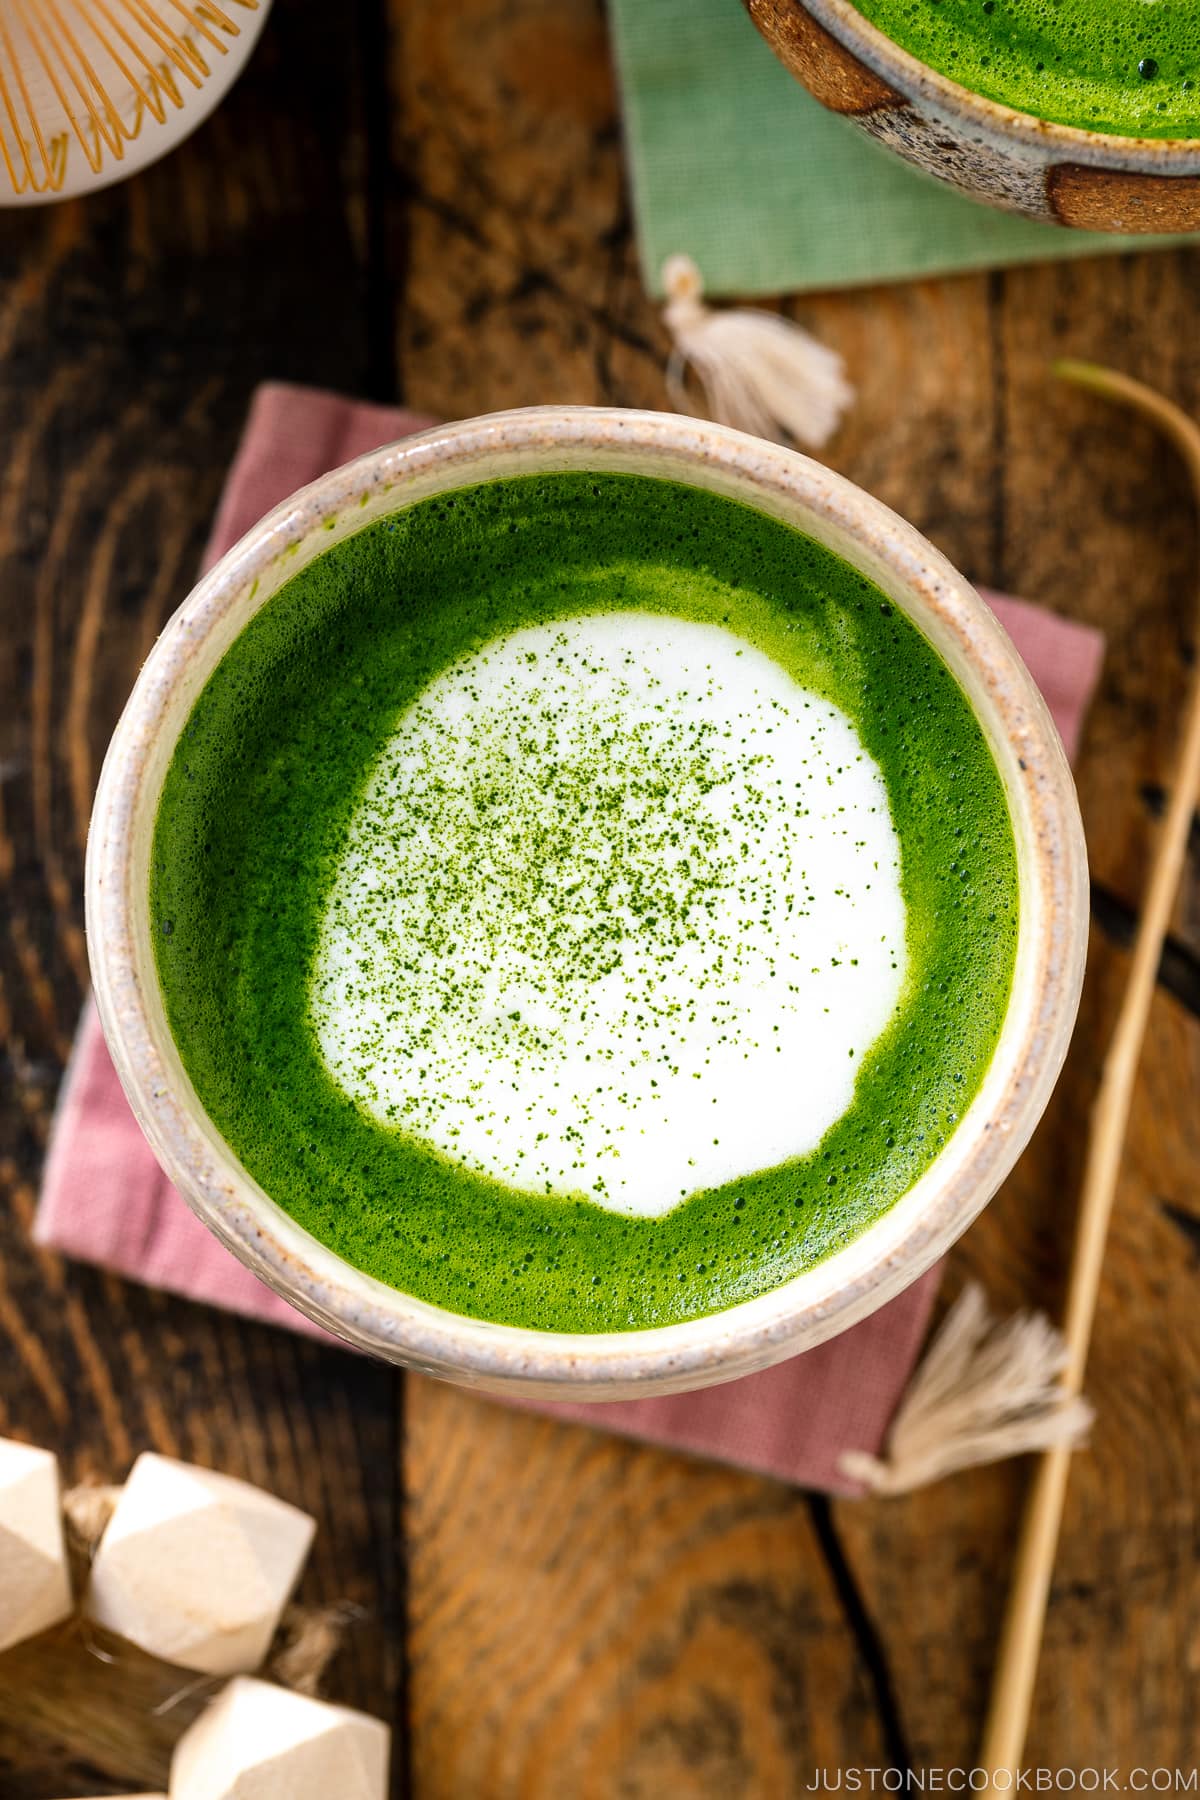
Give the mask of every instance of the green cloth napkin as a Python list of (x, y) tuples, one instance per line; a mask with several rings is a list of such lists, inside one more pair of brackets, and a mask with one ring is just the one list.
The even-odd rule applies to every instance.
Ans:
[(915, 171), (813, 100), (775, 58), (737, 0), (609, 0), (621, 85), (640, 252), (647, 288), (660, 295), (662, 262), (672, 253), (687, 252), (700, 266), (709, 294), (761, 294), (868, 284), (983, 267), (1168, 245), (1180, 239), (1089, 234), (1010, 216), (969, 200)]

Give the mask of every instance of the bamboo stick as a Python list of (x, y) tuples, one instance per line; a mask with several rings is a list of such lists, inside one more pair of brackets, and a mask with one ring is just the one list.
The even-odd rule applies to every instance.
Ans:
[[(1118, 1179), (1138, 1067), (1163, 946), (1184, 865), (1191, 821), (1200, 791), (1200, 669), (1187, 700), (1178, 766), (1159, 836), (1133, 952), (1130, 975), (1106, 1056), (1091, 1116), (1088, 1148), (1069, 1276), (1064, 1327), (1067, 1356), (1062, 1382), (1068, 1395), (1081, 1393), (1112, 1207)], [(988, 1774), (987, 1794), (1010, 1793), (1024, 1748), (1072, 1452), (1059, 1447), (1042, 1453), (1024, 1513), (978, 1764)], [(1111, 400), (1131, 406), (1159, 426), (1179, 450), (1188, 467), (1200, 509), (1200, 427), (1171, 402), (1128, 377), (1085, 363), (1059, 362), (1055, 373)]]

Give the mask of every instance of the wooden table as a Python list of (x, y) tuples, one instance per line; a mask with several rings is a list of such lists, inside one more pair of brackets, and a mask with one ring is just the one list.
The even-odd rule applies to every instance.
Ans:
[[(152, 637), (186, 592), (252, 388), (267, 375), (319, 383), (452, 416), (540, 400), (663, 405), (664, 336), (637, 272), (600, 0), (280, 0), (247, 76), (209, 124), (166, 163), (89, 201), (0, 216), (0, 598), (0, 872), (6, 885), (0, 996), (6, 1087), (0, 1122), (0, 1429), (56, 1446), (70, 1476), (117, 1477), (148, 1446), (245, 1475), (314, 1510), (322, 1524), (304, 1596), (358, 1601), (365, 1613), (331, 1671), (329, 1691), (396, 1724), (396, 1795), (438, 1797), (782, 1796), (841, 1766), (963, 1764), (975, 1743), (1026, 1471), (991, 1467), (899, 1501), (837, 1503), (505, 1411), (464, 1394), (145, 1291), (30, 1249), (29, 1230), (52, 1107), (87, 979), (79, 888), (89, 802), (105, 741)], [(1178, 252), (983, 275), (794, 303), (791, 309), (845, 353), (861, 397), (829, 460), (923, 528), (965, 572), (1103, 626), (1111, 653), (1079, 771), (1095, 876), (1094, 945), (1080, 1031), (1050, 1115), (1016, 1175), (952, 1257), (945, 1292), (978, 1275), (999, 1308), (1058, 1304), (1085, 1116), (1170, 760), (1173, 722), (1195, 650), (1190, 622), (1196, 540), (1183, 477), (1149, 433), (1047, 379), (1048, 359), (1064, 352), (1111, 362), (1200, 407), (1200, 257)], [(1194, 1767), (1200, 1633), (1196, 1565), (1200, 1403), (1200, 869), (1194, 868), (1161, 972), (1089, 1376), (1100, 1422), (1073, 1475), (1029, 1752), (1047, 1767)], [(0, 1794), (27, 1800), (122, 1786), (82, 1741), (43, 1742), (0, 1661)], [(147, 1784), (164, 1773), (158, 1752), (124, 1773)]]

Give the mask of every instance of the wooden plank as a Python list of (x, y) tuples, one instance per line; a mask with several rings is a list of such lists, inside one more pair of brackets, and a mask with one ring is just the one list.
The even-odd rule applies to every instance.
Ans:
[(612, 78), (602, 8), (592, 0), (475, 0), (456, 8), (415, 0), (393, 6), (396, 143), (407, 201), (407, 279), (398, 324), (398, 354), (408, 403), (449, 417), (550, 400), (661, 406), (664, 335), (639, 286), (630, 234)]
[[(1193, 868), (1181, 903), (1173, 995), (1161, 993), (1153, 1010), (1087, 1385), (1100, 1413), (1091, 1450), (1079, 1458), (1072, 1478), (1028, 1757), (1043, 1766), (1186, 1767), (1195, 1760), (1189, 1685), (1200, 1618), (1194, 1553), (1197, 1497), (1196, 1186), (1200, 1139), (1194, 1099), (1200, 1079), (1200, 1021), (1183, 1001), (1193, 980), (1198, 877)], [(1085, 741), (1079, 781), (1095, 881), (1123, 907), (1136, 906), (1154, 819), (1146, 793), (1169, 779), (1175, 720), (1193, 655), (1195, 531), (1182, 475), (1149, 432), (1047, 378), (1054, 355), (1082, 355), (1123, 367), (1194, 405), (1200, 402), (1200, 347), (1190, 326), (1196, 263), (1192, 253), (1023, 271), (1004, 278), (994, 342), (1002, 444), (1002, 561), (978, 572), (1104, 628), (1110, 645), (1106, 673)], [(897, 1673), (899, 1700), (916, 1761), (950, 1763), (973, 1754), (1022, 1492), (1020, 1470), (977, 1472), (887, 1507), (837, 1507), (850, 1557), (871, 1597)], [(1104, 906), (1094, 938), (1081, 1020), (1064, 1078), (1033, 1146), (1000, 1196), (952, 1255), (948, 1293), (969, 1273), (983, 1281), (1002, 1311), (1027, 1303), (1058, 1308), (1083, 1147), (1083, 1125), (1128, 960), (1112, 940), (1113, 910)]]
[[(187, 591), (252, 388), (268, 374), (361, 389), (368, 376), (362, 40), (353, 14), (334, 31), (321, 8), (277, 6), (247, 75), (202, 132), (157, 168), (86, 202), (0, 216), (0, 426), (6, 470), (0, 501), (0, 863), (7, 929), (0, 935), (0, 1034), (7, 1076), (0, 1122), (0, 1428), (58, 1449), (67, 1478), (121, 1478), (136, 1452), (148, 1446), (243, 1474), (315, 1512), (321, 1527), (303, 1595), (316, 1604), (345, 1596), (364, 1612), (331, 1676), (336, 1695), (396, 1720), (403, 1715), (403, 1555), (396, 1518), (399, 1378), (362, 1360), (149, 1293), (31, 1250), (27, 1235), (55, 1091), (82, 997), (86, 971), (81, 909), (81, 857), (92, 786), (115, 717), (158, 627)], [(166, 1726), (159, 1720), (136, 1767), (94, 1745), (83, 1720), (56, 1745), (36, 1731), (14, 1658), (0, 1659), (0, 1792), (16, 1800), (162, 1781)]]
[(612, 1794), (694, 1796), (796, 1792), (813, 1762), (837, 1763), (852, 1743), (865, 1761), (881, 1762), (885, 1748), (870, 1680), (856, 1652), (802, 1496), (769, 1483), (497, 1407), (461, 1392), (415, 1378), (410, 1385), (408, 1432), (413, 1761), (416, 1793), (431, 1800), (476, 1794), (605, 1800)]

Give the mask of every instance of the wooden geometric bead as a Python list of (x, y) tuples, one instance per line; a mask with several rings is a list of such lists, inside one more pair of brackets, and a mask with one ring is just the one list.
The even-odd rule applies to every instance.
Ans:
[(13, 1440), (0, 1439), (0, 1652), (50, 1627), (70, 1614), (73, 1603), (63, 1534), (57, 1461), (53, 1454)]
[(314, 1521), (300, 1510), (242, 1481), (148, 1452), (137, 1459), (96, 1550), (83, 1609), (97, 1623), (164, 1660), (192, 1670), (223, 1675), (254, 1669), (261, 1665), (313, 1539)]
[(390, 1731), (385, 1724), (359, 1712), (317, 1701), (262, 1681), (242, 1677), (230, 1682), (179, 1740), (171, 1764), (170, 1800), (343, 1800), (387, 1800)]

